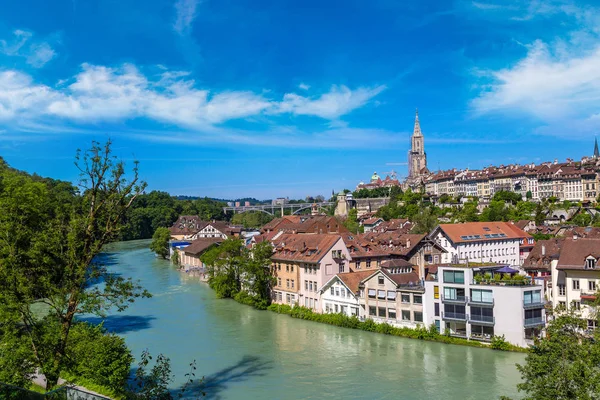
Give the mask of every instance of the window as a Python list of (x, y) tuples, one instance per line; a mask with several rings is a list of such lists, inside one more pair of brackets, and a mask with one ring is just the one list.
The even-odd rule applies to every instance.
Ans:
[(403, 322), (404, 321), (410, 321), (410, 311), (408, 310), (402, 310), (401, 314)]
[(279, 292), (278, 295), (278, 299), (281, 303), (282, 301), (282, 292)]
[(434, 299), (439, 299), (439, 286), (434, 286)]
[(330, 313), (331, 309), (330, 310), (330, 305), (329, 303), (325, 303), (325, 311), (326, 313)]
[(441, 327), (440, 320), (435, 320), (435, 325), (438, 333), (442, 332), (441, 331)]
[(587, 325), (588, 329), (593, 330), (595, 330), (597, 327), (597, 321), (592, 319), (588, 319), (587, 321)]
[(402, 293), (401, 296), (401, 302), (404, 303), (410, 303), (410, 294)]
[(594, 269), (596, 265), (596, 260), (592, 257), (590, 257), (586, 259), (586, 263), (585, 268), (588, 269)]
[(448, 287), (444, 287), (444, 299), (453, 300), (465, 300), (465, 290), (463, 289)]
[(330, 293), (332, 296), (335, 295), (335, 291), (334, 287), (331, 287), (330, 289)]
[(366, 267), (367, 269), (371, 268), (371, 260), (367, 260), (366, 263)]
[(290, 301), (290, 294), (286, 294), (286, 301), (289, 305)]
[(579, 280), (572, 280), (573, 291), (574, 290), (580, 290), (580, 284)]
[(559, 302), (558, 306), (563, 309), (565, 309), (566, 305), (565, 301), (559, 301)]
[(290, 286), (290, 280), (288, 279), (286, 279), (286, 287), (289, 288)]
[(277, 264), (277, 270), (280, 271), (281, 270), (281, 266), (278, 262)]
[(369, 315), (372, 316), (376, 316), (376, 307), (374, 306), (370, 306), (369, 309)]
[(559, 284), (558, 287), (559, 296), (565, 296), (566, 294), (566, 288), (564, 284)]
[(413, 315), (414, 317), (414, 321), (417, 322), (423, 322), (423, 314), (422, 312), (414, 311)]
[(317, 286), (317, 282), (313, 282), (313, 288), (316, 293), (318, 290)]
[(573, 301), (572, 304), (572, 308), (575, 310), (580, 311), (581, 309), (581, 302), (579, 301)]
[(293, 290), (294, 286), (294, 281), (292, 278), (291, 283), (291, 287)]
[(392, 308), (389, 308), (388, 311), (388, 318), (391, 319), (396, 319), (396, 310)]
[(378, 290), (377, 297), (380, 299), (385, 299), (386, 297), (386, 291), (384, 290)]
[(434, 303), (434, 314), (436, 317), (440, 315), (440, 307), (439, 303)]
[(343, 262), (342, 261), (339, 265), (339, 273), (344, 273), (345, 271), (345, 263)]
[(369, 289), (368, 292), (368, 297), (371, 298), (375, 298), (376, 296), (376, 290), (374, 289)]
[(539, 291), (528, 291), (524, 292), (524, 304), (534, 304), (541, 303), (541, 291), (537, 290)]
[[(305, 297), (305, 307), (308, 307), (309, 305), (309, 298), (307, 297)], [(336, 307), (337, 309), (337, 304)]]
[(471, 299), (473, 302), (484, 303), (493, 303), (493, 293), (491, 290), (471, 289)]
[(305, 280), (305, 290), (308, 290), (308, 282), (309, 281)]
[(343, 287), (341, 290), (341, 297), (345, 297), (346, 295), (345, 289)]
[(291, 272), (294, 272), (294, 265), (291, 265), (290, 268)]
[(312, 291), (313, 289), (313, 283), (311, 280), (309, 283), (309, 290)]
[(282, 286), (282, 282), (281, 278), (278, 278), (278, 286)]
[(445, 270), (443, 274), (444, 282), (445, 283), (456, 283), (463, 284), (464, 282), (464, 272), (462, 271), (451, 271)]
[(361, 269), (361, 262), (357, 260), (355, 263), (355, 269)]
[(309, 300), (310, 308), (313, 308), (313, 300), (311, 297)]
[(289, 265), (286, 264), (286, 272), (289, 272)]
[(378, 278), (378, 283), (379, 285), (383, 285), (384, 283), (384, 277), (380, 275)]
[(336, 296), (340, 296), (340, 292), (338, 287), (336, 287)]
[(386, 312), (386, 308), (384, 307), (379, 307), (378, 310), (378, 316), (384, 318), (388, 317), (387, 316)]
[(352, 307), (351, 310), (351, 312), (353, 316), (357, 316), (358, 318), (359, 313), (359, 309), (355, 307)]
[(422, 304), (422, 295), (419, 295), (413, 294), (413, 303), (416, 304)]
[(395, 300), (396, 298), (396, 292), (394, 291), (387, 291), (387, 299), (390, 300)]
[(594, 292), (596, 291), (596, 282), (594, 281), (588, 281), (588, 287), (589, 291)]

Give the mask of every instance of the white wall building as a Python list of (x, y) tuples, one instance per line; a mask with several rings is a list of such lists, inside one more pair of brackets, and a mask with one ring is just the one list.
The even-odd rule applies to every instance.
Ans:
[(356, 316), (360, 318), (364, 317), (364, 309), (360, 304), (360, 298), (359, 285), (361, 281), (374, 273), (374, 271), (362, 271), (358, 272), (337, 274), (328, 281), (319, 291), (321, 298), (321, 304), (322, 308), (321, 312), (326, 313), (342, 313), (348, 316)]
[(447, 251), (442, 256), (442, 263), (455, 263), (464, 261), (475, 262), (488, 262), (499, 263), (517, 266), (521, 264), (519, 247), (521, 238), (530, 236), (514, 225), (506, 222), (472, 222), (460, 224), (441, 224), (432, 231), (430, 237)]
[(465, 267), (464, 265), (439, 266), (436, 281), (425, 281), (425, 313), (427, 325), (435, 324), (441, 333), (448, 332), (453, 336), (486, 342), (490, 342), (493, 336), (504, 336), (507, 341), (515, 345), (525, 347), (533, 343), (533, 338), (541, 335), (546, 319), (544, 306), (543, 287), (532, 283), (518, 281), (495, 284), (475, 279), (475, 275), (493, 271), (493, 268), (482, 269)]

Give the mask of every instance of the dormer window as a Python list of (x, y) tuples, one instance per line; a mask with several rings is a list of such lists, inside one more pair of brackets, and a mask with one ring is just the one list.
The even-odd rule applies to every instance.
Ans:
[(589, 256), (586, 260), (585, 269), (595, 269), (597, 260), (592, 256)]

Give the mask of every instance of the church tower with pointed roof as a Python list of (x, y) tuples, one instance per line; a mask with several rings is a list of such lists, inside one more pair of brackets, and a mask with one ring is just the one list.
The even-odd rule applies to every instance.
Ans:
[(593, 157), (597, 159), (598, 158), (600, 158), (600, 154), (598, 146), (597, 137), (595, 138), (594, 153)]
[(409, 173), (408, 178), (416, 178), (423, 174), (423, 172), (427, 171), (427, 158), (424, 146), (424, 138), (420, 126), (419, 118), (417, 109), (416, 113), (413, 133), (411, 137), (411, 148), (408, 154), (408, 165)]

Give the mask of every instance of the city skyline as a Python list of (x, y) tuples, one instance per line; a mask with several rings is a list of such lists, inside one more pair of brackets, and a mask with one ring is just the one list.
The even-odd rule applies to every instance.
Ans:
[(425, 2), (418, 7), (381, 1), (365, 3), (332, 2), (327, 5), (304, 3), (302, 8), (270, 2), (253, 4), (189, 0), (148, 2), (142, 11), (131, 2), (120, 3), (59, 1), (50, 6), (40, 1), (32, 0), (3, 6), (0, 30), (0, 153), (13, 167), (60, 179), (76, 180), (76, 170), (71, 166), (76, 148), (87, 148), (92, 140), (113, 139), (118, 156), (141, 161), (141, 173), (151, 189), (168, 191), (172, 194), (228, 198), (255, 197), (259, 199), (329, 195), (332, 190), (351, 189), (374, 173), (395, 170), (404, 177), (407, 167), (385, 165), (406, 162), (417, 106), (430, 170), (550, 161), (591, 156), (600, 112), (594, 102), (600, 91), (599, 10), (589, 2), (524, 2), (508, 5), (492, 2)]

